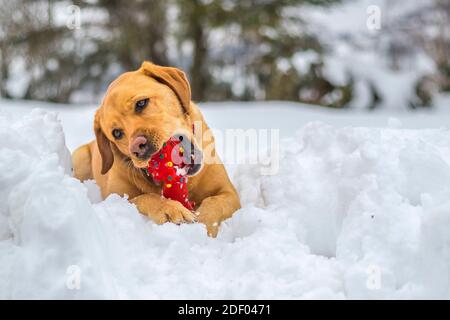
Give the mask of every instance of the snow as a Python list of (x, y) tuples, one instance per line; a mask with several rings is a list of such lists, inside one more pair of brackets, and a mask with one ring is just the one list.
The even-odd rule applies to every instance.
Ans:
[[(312, 254), (325, 256), (335, 260), (340, 267), (344, 291), (348, 298), (448, 298), (449, 254), (450, 238), (442, 225), (450, 222), (448, 193), (450, 186), (449, 160), (448, 156), (450, 137), (447, 130), (420, 130), (349, 128), (339, 129), (319, 123), (311, 123), (302, 129), (295, 138), (287, 143), (291, 146), (282, 153), (280, 173), (276, 176), (258, 178), (257, 170), (250, 176), (247, 169), (238, 170), (238, 185), (245, 204), (250, 205), (262, 198), (263, 208), (270, 214), (277, 217), (276, 221), (267, 221), (272, 228), (278, 228), (301, 244), (307, 246)], [(371, 267), (381, 272), (381, 290), (370, 290), (366, 284)]]
[(125, 199), (113, 195), (102, 201), (94, 181), (82, 183), (71, 177), (69, 151), (92, 138), (92, 116), (96, 106), (74, 106), (0, 100), (0, 284), (0, 298), (51, 298), (70, 299), (93, 298), (172, 298), (176, 299), (215, 298), (249, 299), (292, 298), (298, 299), (395, 298), (449, 298), (450, 254), (450, 167), (450, 138), (447, 113), (368, 113), (327, 111), (316, 107), (280, 102), (256, 103), (218, 103), (201, 105), (206, 118), (212, 127), (281, 128), (282, 141), (279, 173), (269, 176), (261, 175), (260, 165), (229, 166), (244, 207), (223, 224), (218, 239), (209, 239), (202, 225), (156, 225), (143, 216)]

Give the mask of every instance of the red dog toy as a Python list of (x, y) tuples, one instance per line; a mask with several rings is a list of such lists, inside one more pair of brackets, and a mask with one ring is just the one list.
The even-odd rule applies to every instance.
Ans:
[(194, 210), (195, 202), (189, 201), (188, 197), (187, 180), (185, 167), (188, 165), (185, 161), (185, 151), (180, 143), (182, 138), (178, 139), (173, 137), (165, 143), (159, 152), (152, 156), (147, 167), (147, 172), (152, 175), (153, 179), (156, 183), (163, 183), (162, 190), (162, 196), (179, 202), (190, 211)]

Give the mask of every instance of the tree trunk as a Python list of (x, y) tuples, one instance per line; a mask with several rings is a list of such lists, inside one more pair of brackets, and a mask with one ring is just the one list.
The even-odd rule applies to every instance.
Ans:
[(200, 101), (204, 101), (206, 97), (206, 92), (208, 85), (208, 80), (209, 78), (207, 65), (208, 67), (207, 56), (208, 53), (206, 37), (202, 25), (197, 21), (192, 21), (196, 24), (193, 27), (193, 32), (194, 52), (193, 63), (190, 72), (191, 77), (192, 95), (193, 100)]
[(0, 48), (0, 97), (6, 98), (10, 98), (10, 96), (6, 88), (6, 82), (9, 76), (8, 67), (5, 50), (4, 48)]

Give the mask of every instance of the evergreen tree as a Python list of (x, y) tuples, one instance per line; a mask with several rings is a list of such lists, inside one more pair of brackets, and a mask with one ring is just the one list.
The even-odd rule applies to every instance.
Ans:
[[(289, 77), (297, 84), (300, 80), (300, 75), (291, 67), (289, 71), (282, 70), (277, 66), (280, 60), (288, 61), (299, 51), (312, 50), (320, 52), (322, 49), (317, 39), (311, 34), (307, 32), (300, 13), (304, 4), (327, 5), (337, 1), (329, 0), (242, 0), (176, 1), (180, 9), (180, 31), (178, 38), (180, 42), (191, 41), (193, 48), (190, 74), (192, 79), (194, 100), (246, 99), (261, 98), (299, 100), (297, 88), (277, 90), (279, 83), (276, 79)], [(234, 66), (234, 75), (224, 81), (223, 75), (230, 67)], [(236, 78), (242, 79), (237, 83)]]
[[(48, 0), (29, 1), (25, 0), (8, 1), (0, 0), (0, 41), (0, 93), (5, 97), (13, 97), (61, 102), (68, 102), (76, 91), (83, 91), (83, 95), (89, 94), (96, 95), (105, 89), (106, 84), (123, 71), (137, 68), (143, 60), (150, 60), (160, 64), (169, 64), (166, 51), (166, 0), (138, 1), (114, 0), (100, 0), (96, 2), (79, 0), (67, 1), (62, 7), (60, 1)], [(28, 78), (23, 92), (13, 92), (7, 85), (11, 73), (11, 69), (16, 64), (22, 64), (24, 78)], [(77, 5), (81, 10), (80, 28), (68, 28), (65, 21), (57, 21), (56, 16), (66, 14), (70, 4)]]
[[(143, 60), (150, 60), (159, 64), (183, 67), (188, 71), (195, 100), (212, 100), (235, 99), (243, 100), (264, 99), (304, 100), (299, 93), (306, 80), (314, 91), (316, 83), (328, 83), (324, 79), (301, 74), (293, 67), (292, 58), (298, 51), (311, 50), (320, 53), (323, 49), (317, 39), (308, 32), (301, 18), (301, 7), (306, 4), (326, 5), (336, 0), (194, 0), (188, 1), (140, 0), (136, 1), (116, 0), (74, 0), (63, 3), (55, 0), (17, 1), (0, 0), (3, 9), (0, 13), (0, 94), (5, 97), (14, 97), (62, 102), (70, 101), (77, 92), (87, 96), (84, 100), (90, 100), (104, 90), (106, 85), (121, 72), (137, 68)], [(81, 8), (81, 25), (79, 29), (70, 29), (57, 16), (71, 3)], [(21, 93), (7, 85), (17, 65), (21, 65), (27, 80)], [(170, 57), (168, 46), (175, 35), (180, 53), (184, 44), (190, 44), (193, 50), (187, 54), (178, 54), (172, 44)], [(323, 103), (322, 97), (327, 95), (328, 86), (322, 86), (321, 93), (315, 103)], [(167, 15), (175, 10), (179, 13), (176, 19)]]
[[(436, 91), (450, 92), (450, 0), (427, 0), (413, 10), (407, 11), (407, 13), (396, 18), (387, 25), (387, 31), (391, 39), (391, 48), (394, 48), (389, 52), (389, 56), (394, 62), (395, 67), (399, 55), (412, 56), (418, 52), (425, 52), (427, 56), (433, 60), (436, 67), (436, 73), (424, 76), (415, 84), (415, 97), (411, 97), (410, 108), (425, 107), (430, 107), (432, 104), (432, 98)], [(391, 3), (392, 6), (401, 4)]]

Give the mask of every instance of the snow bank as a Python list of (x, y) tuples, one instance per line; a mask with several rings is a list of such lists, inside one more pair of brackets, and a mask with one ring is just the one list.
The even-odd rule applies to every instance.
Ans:
[(237, 169), (235, 180), (245, 206), (225, 223), (217, 240), (209, 239), (202, 225), (154, 225), (125, 200), (115, 195), (99, 202), (98, 190), (92, 182), (82, 184), (69, 175), (70, 161), (61, 126), (54, 114), (36, 111), (20, 119), (0, 114), (0, 283), (0, 298), (311, 298), (449, 298), (450, 242), (450, 201), (447, 196), (450, 191), (450, 136), (446, 130), (417, 130), (350, 128), (339, 129), (317, 123), (309, 124), (291, 140), (284, 143), (279, 174), (272, 176), (260, 176), (258, 167), (241, 166)]
[[(350, 298), (449, 298), (450, 252), (450, 200), (448, 196), (450, 191), (450, 136), (448, 130), (414, 130), (351, 128), (338, 129), (319, 123), (311, 123), (298, 133), (295, 138), (285, 143), (290, 147), (283, 152), (280, 172), (277, 176), (259, 177), (258, 170), (250, 171), (243, 167), (237, 174), (239, 189), (245, 206), (258, 202), (272, 218), (269, 226), (298, 244), (299, 248), (306, 245), (312, 254), (323, 255), (338, 263), (343, 292)], [(310, 274), (301, 273), (300, 277), (307, 277), (316, 272), (310, 269)], [(400, 125), (391, 120), (392, 125)], [(259, 223), (255, 220), (250, 225)]]

